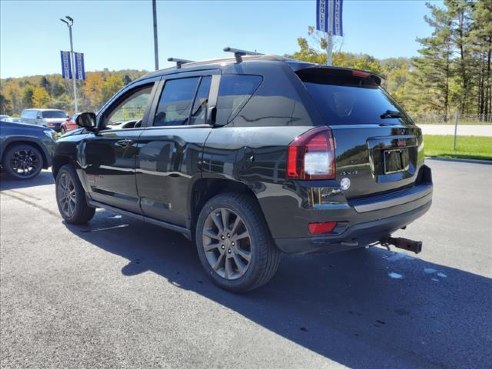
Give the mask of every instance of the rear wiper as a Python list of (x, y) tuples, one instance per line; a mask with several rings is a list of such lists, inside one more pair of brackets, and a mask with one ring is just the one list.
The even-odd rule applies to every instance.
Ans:
[(395, 111), (387, 110), (382, 114), (380, 116), (381, 119), (392, 118), (402, 118), (402, 114), (398, 111)]

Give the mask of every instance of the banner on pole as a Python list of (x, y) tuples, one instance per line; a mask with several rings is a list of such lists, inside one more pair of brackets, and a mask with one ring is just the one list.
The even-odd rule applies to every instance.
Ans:
[(60, 51), (61, 55), (62, 73), (62, 77), (65, 79), (72, 79), (71, 61), (70, 52), (66, 51)]
[(316, 29), (323, 32), (328, 32), (328, 0), (316, 0)]
[(84, 54), (75, 52), (75, 73), (76, 79), (81, 80), (85, 80), (85, 73), (84, 58)]
[(333, 35), (343, 36), (343, 21), (342, 23), (343, 15), (343, 0), (332, 0), (333, 6), (333, 31), (332, 29)]
[(317, 0), (316, 3), (316, 29), (320, 31), (328, 33), (332, 35), (343, 36), (343, 0)]

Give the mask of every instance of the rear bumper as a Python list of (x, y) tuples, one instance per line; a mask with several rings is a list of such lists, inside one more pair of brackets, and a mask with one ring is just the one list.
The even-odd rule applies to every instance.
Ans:
[(396, 216), (353, 225), (346, 230), (343, 234), (337, 235), (316, 236), (304, 238), (286, 238), (275, 239), (276, 246), (284, 252), (289, 253), (306, 253), (319, 251), (334, 252), (360, 248), (382, 239), (412, 222), (427, 212), (432, 204), (430, 199), (426, 204), (418, 208)]
[[(428, 211), (431, 205), (433, 188), (430, 168), (423, 166), (418, 184), (413, 187), (391, 193), (358, 200), (346, 201), (328, 201), (322, 204), (306, 204), (306, 202), (298, 202), (296, 207), (288, 198), (283, 198), (283, 209), (275, 214), (273, 220), (271, 212), (266, 211), (265, 215), (275, 243), (283, 251), (287, 253), (305, 253), (319, 251), (334, 252), (362, 247), (386, 237), (420, 217)], [(312, 235), (308, 233), (308, 223), (337, 221), (337, 226), (331, 233), (320, 235)], [(318, 187), (313, 190), (319, 191)]]

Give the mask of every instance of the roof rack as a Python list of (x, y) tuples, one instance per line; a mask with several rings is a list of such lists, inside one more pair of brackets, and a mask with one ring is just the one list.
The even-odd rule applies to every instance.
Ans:
[(176, 64), (176, 68), (179, 69), (180, 69), (183, 64), (191, 63), (195, 61), (193, 61), (185, 59), (175, 58), (171, 57), (166, 60), (170, 62), (175, 62)]
[(242, 61), (242, 56), (249, 55), (264, 55), (264, 54), (256, 52), (247, 51), (245, 50), (228, 47), (226, 47), (222, 50), (225, 52), (230, 52), (234, 53), (235, 58), (237, 63), (241, 63), (243, 60)]

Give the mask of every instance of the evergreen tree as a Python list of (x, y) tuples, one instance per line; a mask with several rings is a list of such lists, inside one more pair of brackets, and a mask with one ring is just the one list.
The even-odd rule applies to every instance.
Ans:
[(425, 21), (434, 29), (431, 37), (417, 39), (423, 47), (419, 51), (421, 57), (414, 59), (414, 65), (416, 70), (412, 77), (412, 81), (416, 87), (416, 90), (422, 91), (419, 95), (414, 95), (413, 100), (415, 105), (426, 105), (425, 109), (418, 109), (426, 111), (430, 110), (438, 112), (443, 116), (444, 121), (447, 121), (450, 113), (450, 102), (451, 96), (450, 84), (454, 73), (452, 60), (454, 48), (452, 33), (452, 20), (446, 10), (442, 9), (435, 5), (427, 4), (427, 7), (431, 10), (431, 15), (425, 17)]

